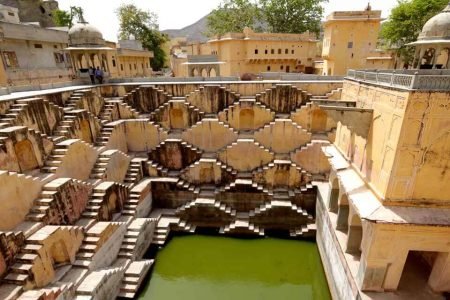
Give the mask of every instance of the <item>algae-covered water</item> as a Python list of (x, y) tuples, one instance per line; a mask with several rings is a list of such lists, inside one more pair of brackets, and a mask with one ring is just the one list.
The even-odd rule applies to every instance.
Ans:
[(163, 250), (158, 253), (155, 266), (150, 281), (141, 294), (139, 299), (153, 300), (269, 300), (306, 300), (310, 299), (323, 300), (331, 299), (318, 251), (316, 243), (274, 239), (269, 238), (249, 240), (220, 237), (200, 236), (175, 237)]

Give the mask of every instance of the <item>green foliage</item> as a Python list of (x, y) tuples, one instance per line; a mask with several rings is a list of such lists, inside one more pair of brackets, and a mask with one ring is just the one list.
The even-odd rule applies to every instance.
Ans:
[(308, 30), (319, 34), (321, 26), (321, 19), (323, 15), (323, 9), (322, 4), (328, 0), (255, 0), (255, 3), (248, 0), (224, 0), (224, 2), (208, 16), (208, 35), (221, 35), (228, 32), (242, 32), (245, 27), (253, 28), (256, 31), (261, 31), (261, 26), (270, 32), (279, 33), (302, 33)]
[(53, 19), (56, 26), (65, 27), (72, 27), (74, 19), (77, 18), (79, 22), (84, 22), (84, 18), (83, 15), (84, 13), (82, 8), (81, 7), (71, 6), (69, 11), (59, 10), (59, 9), (54, 11), (53, 14)]
[(448, 3), (448, 0), (398, 0), (398, 5), (393, 9), (389, 18), (382, 26), (381, 35), (387, 47), (397, 48), (398, 53), (406, 63), (410, 63), (413, 59), (414, 51), (413, 47), (406, 46), (406, 44), (416, 41), (424, 25), (429, 19), (443, 10)]
[(157, 15), (149, 11), (142, 10), (131, 4), (122, 4), (116, 11), (120, 21), (119, 39), (129, 39), (132, 37), (142, 42), (144, 48), (154, 52), (154, 57), (151, 61), (151, 65), (154, 70), (159, 70), (164, 67), (165, 57), (165, 53), (162, 48), (162, 46), (168, 39), (167, 35), (160, 34), (159, 29)]
[(72, 18), (71, 17), (70, 13), (66, 11), (57, 9), (53, 13), (53, 19), (56, 26), (63, 27), (71, 27)]
[(302, 33), (308, 31), (319, 34), (321, 27), (321, 19), (323, 15), (323, 10), (322, 3), (327, 2), (327, 0), (260, 0), (263, 16), (269, 27), (269, 32), (280, 33)]
[(261, 17), (261, 12), (258, 6), (248, 0), (226, 0), (220, 4), (218, 8), (212, 11), (212, 12), (208, 17), (208, 30), (207, 34), (211, 36), (214, 35), (222, 35), (228, 32), (242, 32), (246, 26), (258, 31), (257, 22)]

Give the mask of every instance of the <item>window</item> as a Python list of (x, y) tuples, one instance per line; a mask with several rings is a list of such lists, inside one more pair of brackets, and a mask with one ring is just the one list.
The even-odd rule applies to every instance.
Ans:
[(275, 52), (275, 50), (273, 49), (271, 49), (271, 54), (274, 54)]
[(43, 48), (43, 45), (41, 44), (34, 44), (34, 48), (41, 49)]
[(141, 66), (142, 64), (142, 70), (144, 70), (144, 64), (142, 62)]
[(7, 51), (3, 52), (3, 58), (5, 66), (9, 68), (18, 68), (19, 66), (17, 58), (16, 53), (11, 51)]
[(258, 54), (259, 53), (258, 49), (255, 49), (255, 54)]
[(291, 54), (295, 54), (295, 51), (296, 50), (292, 49)]
[(280, 67), (280, 70), (283, 70), (284, 68), (284, 66), (282, 64)]
[(266, 54), (268, 54), (268, 50), (266, 48), (265, 53)]
[(287, 49), (285, 49), (285, 54), (289, 54), (289, 50)]
[(137, 65), (135, 63), (134, 65), (134, 69), (136, 70), (137, 69)]
[(57, 49), (59, 47), (56, 45), (54, 45), (54, 49)]
[(267, 71), (271, 71), (271, 67), (269, 66), (267, 66)]
[(55, 52), (54, 54), (54, 58), (56, 63), (63, 63), (64, 61), (64, 55), (60, 53)]
[(13, 17), (16, 15), (12, 12), (8, 12), (9, 17), (10, 16), (14, 16)]
[(132, 69), (132, 65), (130, 63), (129, 66), (130, 72)]
[(46, 11), (42, 5), (40, 6), (39, 6), (41, 13), (44, 14), (46, 13)]
[(278, 49), (278, 54), (282, 54), (282, 49)]
[(116, 67), (116, 63), (115, 59), (112, 59), (112, 63), (113, 67)]
[(348, 49), (349, 49), (353, 48), (353, 42), (348, 42)]
[(120, 68), (122, 72), (124, 69), (123, 68), (123, 64), (120, 64)]

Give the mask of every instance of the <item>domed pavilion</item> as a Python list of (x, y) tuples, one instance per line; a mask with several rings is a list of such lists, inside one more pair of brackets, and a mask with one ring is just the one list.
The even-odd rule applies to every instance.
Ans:
[(115, 49), (107, 46), (102, 34), (96, 27), (86, 22), (82, 22), (73, 26), (69, 31), (69, 46), (66, 50), (70, 51), (77, 73), (80, 77), (81, 73), (86, 73), (90, 66), (95, 67), (101, 67), (105, 73), (109, 73), (108, 51), (115, 51)]
[(450, 3), (444, 10), (426, 22), (419, 36), (417, 41), (409, 44), (416, 47), (416, 50), (413, 64), (413, 68), (424, 69), (450, 69), (450, 59), (449, 61), (450, 53)]
[(149, 77), (153, 74), (150, 64), (150, 60), (153, 56), (153, 52), (143, 49), (142, 43), (136, 40), (122, 40), (117, 44), (113, 42), (109, 42), (105, 40), (101, 31), (94, 26), (81, 19), (81, 22), (71, 27), (68, 33), (69, 37), (69, 47), (65, 49), (70, 54), (74, 71), (78, 79), (88, 82), (89, 78), (88, 71), (90, 67), (100, 67), (104, 73), (104, 77), (109, 79), (120, 78), (126, 78)]

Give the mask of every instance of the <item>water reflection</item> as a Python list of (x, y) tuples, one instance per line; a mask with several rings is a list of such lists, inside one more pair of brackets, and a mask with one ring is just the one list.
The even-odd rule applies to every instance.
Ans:
[(196, 236), (174, 238), (158, 255), (150, 283), (145, 289), (139, 299), (164, 300), (180, 299), (193, 300), (233, 300), (306, 299), (328, 300), (330, 297), (317, 248), (314, 243), (271, 239), (246, 240), (218, 237)]

